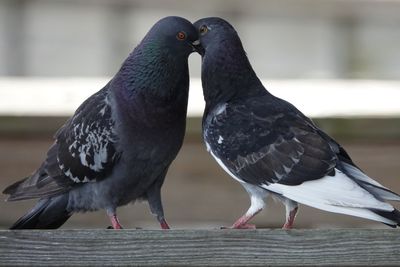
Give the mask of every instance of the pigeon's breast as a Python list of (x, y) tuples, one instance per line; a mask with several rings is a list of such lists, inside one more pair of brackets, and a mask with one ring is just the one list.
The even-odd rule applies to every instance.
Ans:
[(115, 179), (118, 179), (123, 186), (114, 190), (121, 191), (125, 193), (118, 202), (128, 202), (140, 197), (147, 191), (148, 187), (152, 185), (156, 179), (163, 179), (163, 174), (175, 158), (182, 145), (185, 131), (185, 121), (176, 120), (169, 124), (161, 124), (150, 127), (145, 123), (138, 123), (128, 129), (124, 126), (125, 136), (121, 138), (117, 149), (122, 152), (121, 157), (114, 173)]

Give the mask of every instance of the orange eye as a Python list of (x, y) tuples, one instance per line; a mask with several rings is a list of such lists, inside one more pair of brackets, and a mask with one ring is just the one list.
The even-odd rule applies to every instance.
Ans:
[(178, 40), (182, 40), (181, 41), (186, 39), (186, 35), (185, 32), (181, 31), (179, 32), (178, 32), (176, 36)]
[(204, 25), (199, 28), (199, 32), (202, 36), (203, 35), (208, 32), (208, 30), (207, 26)]

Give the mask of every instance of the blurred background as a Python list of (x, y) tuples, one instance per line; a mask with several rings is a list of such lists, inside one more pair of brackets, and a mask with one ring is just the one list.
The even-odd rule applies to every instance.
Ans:
[[(290, 101), (312, 118), (322, 128), (343, 144), (358, 165), (370, 175), (400, 194), (400, 0), (255, 0), (249, 1), (229, 0), (204, 0), (200, 1), (166, 0), (0, 0), (0, 189), (28, 175), (38, 167), (52, 142), (52, 136), (84, 99), (102, 87), (115, 73), (124, 59), (156, 21), (165, 16), (172, 15), (182, 16), (192, 21), (209, 16), (223, 17), (236, 27), (255, 70), (272, 93)], [(213, 228), (229, 225), (249, 207), (249, 199), (245, 190), (222, 170), (206, 151), (201, 138), (201, 117), (204, 104), (202, 96), (200, 78), (200, 57), (195, 53), (190, 57), (191, 87), (186, 140), (183, 148), (170, 169), (163, 191), (163, 196), (166, 218), (174, 228)], [(372, 227), (386, 227), (381, 224), (346, 216), (329, 213), (302, 206), (295, 225), (299, 228)], [(126, 227), (159, 228), (148, 209), (146, 202), (119, 208), (121, 223)], [(0, 204), (0, 228), (5, 229), (31, 207), (35, 201), (6, 203), (2, 194)], [(74, 215), (63, 228), (104, 228), (110, 224), (103, 210), (98, 212)], [(253, 220), (259, 227), (281, 227), (284, 221), (284, 207), (270, 199), (265, 210)]]

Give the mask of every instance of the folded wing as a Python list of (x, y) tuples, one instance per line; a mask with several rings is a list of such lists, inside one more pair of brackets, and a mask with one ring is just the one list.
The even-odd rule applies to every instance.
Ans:
[(31, 176), (10, 186), (4, 190), (4, 193), (10, 194), (8, 200), (17, 200), (53, 196), (67, 191), (72, 187), (82, 183), (93, 182), (103, 179), (112, 169), (118, 154), (115, 149), (115, 143), (117, 139), (114, 128), (114, 123), (111, 112), (111, 107), (108, 101), (108, 92), (105, 88), (92, 96), (83, 103), (75, 113), (55, 135), (56, 141), (48, 151), (46, 159), (38, 170)]

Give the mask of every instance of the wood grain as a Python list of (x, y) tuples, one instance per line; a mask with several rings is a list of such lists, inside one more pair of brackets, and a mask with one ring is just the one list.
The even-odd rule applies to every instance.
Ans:
[(343, 229), (339, 230), (264, 230), (171, 230), (167, 231), (157, 230), (57, 230), (50, 231), (40, 230), (0, 231), (0, 265), (7, 266), (13, 265), (40, 266), (83, 266), (114, 265), (153, 266), (157, 265), (170, 266), (268, 266), (346, 265), (363, 266), (367, 265), (384, 266), (400, 265), (400, 231), (396, 230)]

